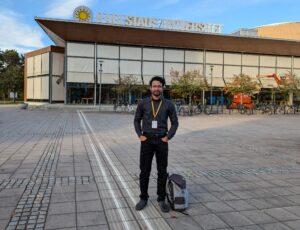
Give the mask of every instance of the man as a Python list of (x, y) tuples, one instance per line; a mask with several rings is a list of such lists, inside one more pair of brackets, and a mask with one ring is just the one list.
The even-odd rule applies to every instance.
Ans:
[[(157, 186), (157, 193), (158, 197), (157, 200), (159, 203), (160, 209), (164, 212), (168, 212), (170, 208), (165, 202), (166, 194), (166, 183), (168, 175), (167, 173), (168, 157), (168, 141), (174, 136), (178, 126), (178, 120), (175, 108), (172, 102), (163, 97), (163, 87), (165, 83), (164, 79), (158, 76), (154, 76), (150, 81), (150, 85), (151, 97), (143, 99), (138, 105), (135, 115), (134, 122), (135, 130), (141, 142), (140, 157), (140, 176), (139, 180), (140, 184), (140, 200), (136, 205), (136, 210), (142, 210), (147, 205), (147, 201), (149, 197), (148, 192), (149, 178), (151, 171), (152, 160), (155, 153), (158, 173)], [(168, 130), (168, 117), (170, 118), (171, 124), (170, 130)], [(142, 122), (142, 128), (141, 125), (141, 120)]]

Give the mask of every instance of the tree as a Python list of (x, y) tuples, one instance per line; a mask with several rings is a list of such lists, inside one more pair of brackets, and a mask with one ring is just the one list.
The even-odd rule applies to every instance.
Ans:
[(197, 94), (202, 92), (203, 90), (208, 89), (208, 86), (206, 80), (200, 73), (200, 71), (196, 70), (192, 71), (188, 71), (182, 74), (182, 75), (177, 71), (171, 70), (170, 74), (172, 79), (171, 84), (171, 93), (174, 95), (185, 98), (188, 97), (189, 101), (189, 111), (191, 110), (192, 102), (192, 97)]
[(0, 50), (0, 95), (3, 95), (4, 93), (4, 79), (3, 75), (4, 69), (4, 62), (3, 51)]
[(248, 94), (246, 95), (252, 96), (260, 91), (261, 87), (260, 87), (259, 83), (254, 80), (249, 76), (244, 74), (239, 74), (241, 75), (234, 75), (232, 82), (228, 83), (224, 89), (225, 93), (232, 95), (241, 94), (241, 104), (243, 104), (242, 97), (243, 99), (243, 94)]
[(281, 85), (279, 85), (278, 90), (283, 93), (285, 94), (285, 96), (289, 97), (289, 104), (293, 104), (293, 95), (300, 95), (300, 78), (299, 78), (294, 74), (292, 74), (289, 70), (288, 73), (286, 75), (284, 81), (283, 79)]
[(141, 82), (135, 76), (131, 75), (126, 75), (128, 76), (121, 77), (117, 80), (115, 80), (116, 85), (114, 86), (114, 90), (118, 95), (121, 94), (128, 94), (129, 102), (130, 103), (131, 103), (131, 99), (132, 93), (137, 92), (145, 92), (147, 91), (147, 87), (141, 84)]
[(19, 97), (23, 94), (23, 90), (24, 80), (23, 76), (24, 70), (24, 57), (23, 55), (19, 55), (17, 51), (13, 50), (7, 50), (5, 51), (0, 51), (0, 92), (4, 99), (5, 100), (7, 94), (10, 92), (18, 93)]

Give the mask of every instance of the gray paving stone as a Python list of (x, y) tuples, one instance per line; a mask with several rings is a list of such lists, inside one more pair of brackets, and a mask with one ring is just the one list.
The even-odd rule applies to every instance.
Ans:
[(265, 230), (291, 230), (290, 228), (285, 225), (281, 223), (273, 223), (269, 224), (264, 224), (260, 226)]
[(248, 211), (244, 211), (240, 212), (241, 214), (249, 219), (254, 223), (256, 224), (260, 224), (276, 222), (277, 220), (267, 214), (262, 210), (252, 210)]
[(207, 185), (203, 185), (203, 187), (206, 191), (211, 192), (216, 192), (225, 191), (225, 189), (220, 186), (216, 184), (205, 184)]
[(95, 226), (80, 227), (76, 228), (79, 230), (109, 230), (109, 229), (108, 225), (97, 225)]
[(265, 201), (270, 204), (274, 207), (284, 207), (291, 206), (295, 205), (295, 203), (286, 199), (283, 197), (275, 197), (273, 198), (266, 198)]
[(107, 219), (109, 223), (114, 222), (132, 221), (134, 220), (134, 218), (132, 214), (130, 209), (128, 208), (120, 208), (118, 209), (114, 209), (106, 210)]
[(294, 187), (290, 187), (287, 189), (297, 195), (300, 195), (300, 186), (292, 186)]
[(62, 203), (51, 203), (49, 207), (48, 215), (61, 214), (75, 213), (75, 202), (64, 202)]
[(251, 226), (236, 227), (232, 228), (235, 230), (262, 230), (262, 228), (257, 225), (249, 225)]
[(225, 222), (230, 226), (233, 227), (245, 226), (249, 225), (253, 225), (254, 223), (250, 220), (244, 216), (242, 215), (238, 212), (233, 212), (229, 213), (219, 213), (218, 216)]
[(219, 199), (223, 201), (234, 200), (240, 199), (237, 196), (230, 192), (226, 191), (224, 192), (212, 192), (211, 194), (218, 198)]
[(78, 226), (81, 227), (90, 226), (99, 225), (103, 225), (107, 224), (104, 212), (85, 212), (83, 213), (79, 213), (77, 214), (77, 218)]
[[(144, 212), (151, 218), (151, 224), (158, 229), (168, 228), (166, 221), (179, 222), (173, 227), (180, 226), (181, 219), (184, 225), (189, 223), (186, 219), (214, 215), (210, 212), (225, 211), (227, 215), (229, 206), (256, 224), (275, 224), (276, 220), (265, 213), (247, 213), (266, 209), (281, 208), (298, 218), (298, 219), (283, 218), (281, 225), (298, 224), (299, 217), (296, 206), (300, 206), (300, 167), (293, 161), (300, 155), (295, 147), (299, 130), (294, 124), (300, 120), (298, 116), (285, 117), (218, 115), (180, 118), (180, 129), (170, 144), (169, 169), (173, 169), (186, 176), (191, 197), (190, 207), (187, 211), (191, 217), (171, 213), (165, 214), (158, 211), (156, 204), (156, 180), (151, 179), (149, 192), (151, 204)], [(78, 114), (73, 111), (52, 110), (47, 111), (35, 110), (23, 112), (13, 110), (8, 113), (1, 113), (1, 120), (6, 121), (0, 125), (0, 164), (11, 157), (0, 169), (0, 190), (6, 187), (0, 194), (0, 206), (26, 208), (26, 211), (18, 208), (11, 223), (22, 218), (27, 221), (28, 217), (42, 215), (35, 219), (41, 224), (45, 223), (46, 213), (52, 204), (60, 211), (65, 212), (63, 207), (58, 207), (65, 202), (77, 202), (77, 211), (93, 211), (98, 205), (85, 203), (74, 198), (80, 193), (79, 200), (92, 199), (100, 202), (100, 198), (84, 192), (96, 192), (99, 188), (104, 205), (104, 209), (109, 211), (110, 221), (120, 221), (116, 208), (111, 201), (112, 196), (95, 161), (91, 148), (82, 128)], [(124, 181), (129, 183), (121, 186), (133, 190), (135, 199), (138, 195), (138, 175), (139, 143), (132, 127), (132, 116), (89, 112), (84, 113), (93, 128), (98, 141), (103, 143), (118, 170), (123, 176)], [(61, 150), (51, 169), (48, 163), (49, 153), (45, 162), (39, 161), (50, 139), (59, 129), (60, 124), (65, 125), (65, 129), (61, 129), (63, 136)], [(121, 201), (124, 212), (135, 212), (134, 205), (130, 198), (123, 199), (112, 177), (107, 178), (115, 192), (117, 198)], [(3, 137), (11, 140), (12, 144), (11, 148), (3, 151), (1, 141)], [(134, 219), (142, 220), (141, 215), (127, 217), (129, 223), (139, 228)], [(121, 222), (110, 222), (110, 229), (125, 229)], [(17, 154), (12, 154), (26, 138), (31, 138)], [(76, 223), (72, 226), (53, 226), (59, 229), (75, 229)], [(19, 127), (18, 132), (5, 132), (11, 129), (9, 124)], [(256, 229), (255, 225), (244, 225), (241, 229)], [(211, 218), (218, 223), (225, 223), (216, 216)], [(16, 197), (15, 203), (4, 199)], [(51, 141), (52, 147), (59, 147), (58, 143)], [(97, 178), (98, 188), (93, 180), (94, 174)], [(210, 203), (210, 211), (202, 203)], [(29, 126), (21, 125), (24, 121), (33, 125)], [(155, 169), (151, 176), (156, 179)], [(272, 214), (286, 217), (291, 215)], [(236, 127), (232, 130), (228, 131), (228, 127)], [(227, 204), (219, 208), (217, 204)], [(106, 229), (108, 225), (98, 225)], [(34, 173), (31, 182), (28, 178)], [(217, 226), (226, 229), (230, 226)], [(267, 135), (272, 132), (272, 139)], [(17, 186), (25, 186), (18, 190)], [(24, 224), (17, 228), (25, 228)], [(14, 171), (21, 162), (19, 169)], [(72, 218), (67, 216), (67, 221)]]
[(293, 206), (291, 207), (284, 207), (284, 209), (291, 213), (292, 213), (299, 217), (300, 220), (300, 206)]
[(88, 201), (78, 201), (77, 204), (77, 211), (78, 213), (83, 212), (88, 212), (99, 211), (103, 211), (103, 207), (100, 201), (101, 200), (92, 200)]
[(293, 221), (284, 222), (282, 223), (289, 227), (296, 230), (296, 229), (300, 229), (300, 220), (297, 220)]
[(205, 230), (215, 229), (220, 228), (225, 228), (229, 226), (224, 222), (217, 216), (214, 214), (207, 214), (209, 215), (193, 216), (193, 219)]
[(56, 194), (52, 194), (51, 201), (51, 203), (55, 203), (70, 202), (75, 202), (75, 193), (54, 193)]
[(99, 195), (98, 191), (92, 191), (90, 192), (77, 192), (76, 195), (76, 201), (83, 201), (94, 200), (99, 199)]
[[(109, 224), (109, 228), (113, 230), (131, 229), (136, 230), (141, 229), (136, 221), (123, 221), (121, 222), (114, 222)], [(148, 220), (148, 221), (153, 228), (156, 229), (162, 229), (164, 228), (159, 228), (156, 226), (154, 225), (156, 224), (152, 222), (155, 220)], [(142, 225), (145, 223), (141, 223), (142, 227), (142, 229), (147, 229), (147, 225)]]
[(68, 193), (75, 193), (75, 185), (71, 185), (65, 186), (55, 185), (53, 189), (53, 193), (63, 193), (61, 194)]
[(191, 205), (190, 205), (187, 211), (188, 214), (194, 216), (203, 215), (210, 214), (210, 212), (208, 208), (207, 208), (202, 204), (193, 204)]
[(192, 195), (200, 202), (211, 202), (218, 201), (220, 200), (213, 195), (209, 193), (193, 193)]
[(1, 207), (13, 207), (17, 206), (17, 205), (19, 198), (19, 197), (12, 196), (10, 197), (5, 197), (1, 198)]
[(284, 198), (288, 198), (286, 199), (290, 200), (295, 203), (299, 205), (300, 205), (300, 195), (296, 195), (292, 196), (287, 196)]
[(5, 229), (9, 221), (10, 220), (6, 219), (1, 220), (0, 218), (0, 229)]
[(275, 208), (273, 209), (268, 209), (264, 210), (264, 212), (280, 221), (296, 220), (300, 218), (299, 217), (290, 212), (289, 212), (282, 208)]
[(1, 202), (0, 213), (0, 219), (8, 219), (14, 215), (14, 209), (16, 208), (12, 207), (2, 207), (2, 203)]
[[(126, 201), (127, 200), (129, 200), (131, 203), (131, 199), (129, 197), (128, 199), (122, 198), (121, 197), (117, 199), (102, 199), (103, 205), (105, 209), (111, 209), (120, 208), (124, 208), (128, 207), (128, 205)], [(135, 206), (135, 204), (132, 205)]]
[(97, 188), (96, 184), (82, 185), (78, 184), (80, 185), (76, 185), (76, 191), (79, 192), (97, 192)]
[(74, 213), (70, 214), (52, 215), (47, 216), (47, 218), (45, 228), (48, 229), (66, 228), (71, 227), (76, 227), (76, 214)]
[(174, 230), (180, 230), (184, 229), (193, 230), (199, 230), (200, 227), (199, 224), (190, 217), (182, 217), (178, 219), (167, 219), (167, 221), (172, 228)]
[(232, 201), (226, 201), (225, 203), (232, 207), (233, 208), (237, 211), (253, 210), (257, 209), (253, 206), (252, 206), (245, 201), (243, 200), (234, 200)]
[(233, 208), (232, 208), (228, 205), (223, 202), (219, 201), (221, 202), (211, 202), (203, 203), (203, 205), (207, 207), (210, 211), (215, 213), (222, 212), (227, 212), (234, 211)]
[(263, 209), (272, 208), (273, 206), (273, 205), (269, 203), (264, 199), (251, 199), (247, 201), (250, 205), (254, 206), (258, 209)]
[(246, 190), (240, 191), (232, 190), (231, 192), (239, 198), (242, 199), (249, 199), (256, 198), (256, 196), (252, 191), (248, 191)]

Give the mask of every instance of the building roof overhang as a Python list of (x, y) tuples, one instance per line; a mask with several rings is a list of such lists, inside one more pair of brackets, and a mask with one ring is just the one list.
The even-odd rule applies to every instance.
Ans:
[(238, 52), (260, 54), (288, 55), (291, 56), (300, 56), (300, 41), (295, 41), (276, 39), (237, 36), (206, 33), (199, 33), (154, 29), (130, 27), (87, 22), (82, 22), (70, 20), (63, 20), (40, 18), (36, 17), (35, 19), (56, 45), (64, 47), (66, 41), (85, 42), (107, 44), (134, 45), (160, 47), (195, 49), (202, 49), (216, 51)]

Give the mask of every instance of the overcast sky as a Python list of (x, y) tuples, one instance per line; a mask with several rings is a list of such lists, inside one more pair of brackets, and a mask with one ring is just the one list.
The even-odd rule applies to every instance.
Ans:
[(138, 16), (163, 18), (166, 19), (176, 19), (210, 23), (223, 25), (223, 33), (230, 33), (240, 28), (251, 28), (266, 24), (295, 21), (300, 21), (299, 11), (300, 7), (300, 0), (156, 0), (54, 0), (0, 0), (0, 49), (15, 49), (23, 53), (53, 44), (52, 42), (34, 20), (35, 16), (51, 18), (72, 19), (73, 10), (80, 5), (84, 5), (90, 8), (95, 16), (99, 12)]

